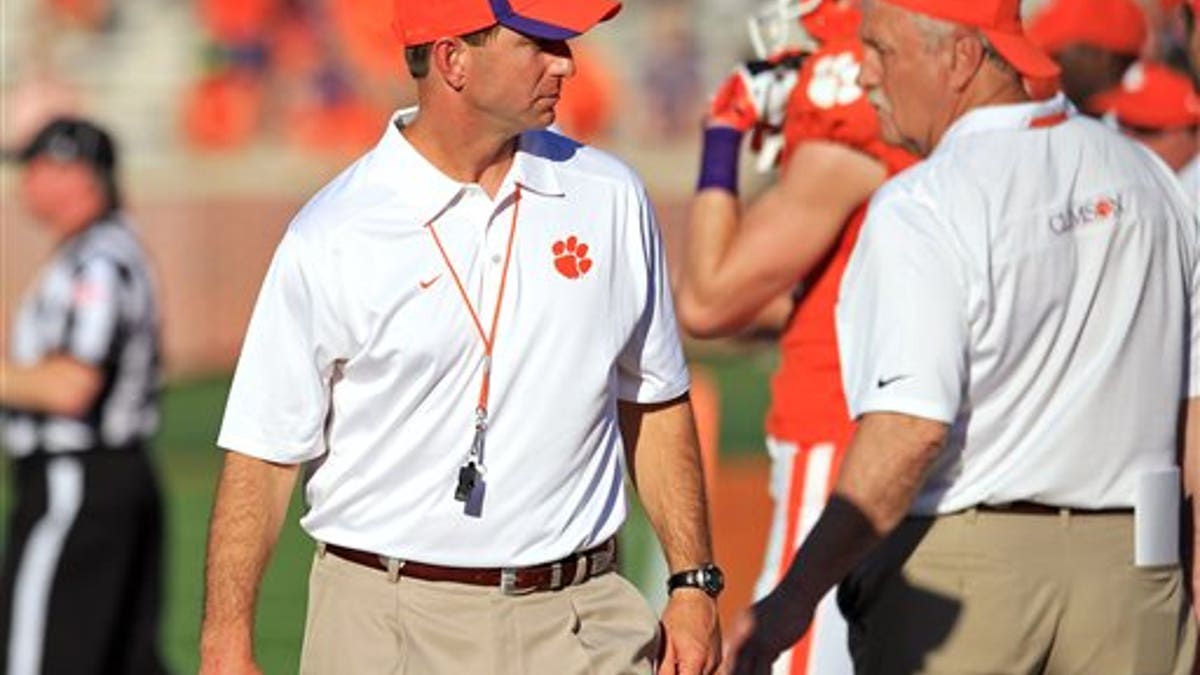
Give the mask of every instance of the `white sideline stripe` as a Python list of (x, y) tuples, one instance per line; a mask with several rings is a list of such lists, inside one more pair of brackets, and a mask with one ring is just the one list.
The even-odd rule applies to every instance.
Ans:
[(821, 514), (827, 501), (834, 453), (834, 446), (830, 443), (822, 443), (809, 448), (799, 526), (796, 531), (796, 539), (792, 543), (792, 550), (797, 549), (811, 530)]
[(47, 511), (32, 529), (16, 571), (7, 673), (11, 675), (37, 675), (41, 668), (50, 591), (64, 543), (79, 510), (83, 499), (83, 467), (77, 458), (61, 456), (49, 460), (47, 467)]
[(765, 440), (771, 457), (770, 493), (773, 500), (773, 510), (764, 557), (763, 567), (754, 589), (754, 601), (759, 600), (766, 596), (778, 583), (782, 575), (781, 565), (785, 557), (785, 542), (787, 519), (787, 507), (793, 462), (796, 455), (796, 448), (794, 444), (781, 442), (769, 437)]

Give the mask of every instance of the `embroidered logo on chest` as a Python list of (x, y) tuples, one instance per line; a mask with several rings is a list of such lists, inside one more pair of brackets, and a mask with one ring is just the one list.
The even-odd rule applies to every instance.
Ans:
[(587, 244), (579, 242), (577, 236), (571, 236), (564, 240), (556, 241), (553, 245), (552, 250), (554, 261), (554, 265), (558, 272), (568, 279), (575, 279), (586, 274), (592, 268), (593, 262), (588, 256), (589, 248)]

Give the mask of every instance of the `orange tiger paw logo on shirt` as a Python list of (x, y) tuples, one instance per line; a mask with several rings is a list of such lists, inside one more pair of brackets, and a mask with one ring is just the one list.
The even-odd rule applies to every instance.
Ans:
[(569, 279), (575, 279), (586, 274), (591, 269), (593, 262), (587, 255), (589, 251), (588, 245), (580, 242), (576, 236), (571, 236), (564, 240), (556, 241), (552, 248), (555, 267), (561, 275)]

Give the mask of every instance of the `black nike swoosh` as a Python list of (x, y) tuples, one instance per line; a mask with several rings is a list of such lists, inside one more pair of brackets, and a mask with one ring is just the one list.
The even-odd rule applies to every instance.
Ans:
[(877, 382), (877, 387), (881, 389), (885, 388), (898, 381), (911, 377), (911, 375), (904, 374), (887, 378), (880, 378)]

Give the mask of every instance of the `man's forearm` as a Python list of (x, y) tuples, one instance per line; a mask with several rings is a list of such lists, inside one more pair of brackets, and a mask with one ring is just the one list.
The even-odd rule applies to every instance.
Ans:
[(623, 402), (619, 404), (621, 426), (630, 467), (641, 501), (662, 545), (670, 570), (675, 571), (693, 568), (713, 560), (703, 472), (690, 402), (685, 398), (666, 404), (650, 406)]
[(929, 420), (891, 413), (874, 413), (863, 416), (848, 449), (834, 494), (795, 556), (787, 572), (775, 590), (754, 607), (756, 625), (753, 649), (762, 649), (766, 659), (770, 659), (803, 635), (821, 598), (859, 564), (870, 552), (905, 516), (923, 481), (925, 473), (944, 441), (947, 426)]
[(814, 602), (849, 572), (881, 538), (890, 532), (905, 517), (923, 481), (925, 472), (936, 456), (945, 436), (945, 425), (900, 414), (877, 413), (863, 416), (848, 449), (832, 499), (798, 553), (793, 568), (806, 570), (813, 578), (808, 585), (815, 594)]
[(944, 423), (896, 413), (869, 413), (860, 420), (840, 472), (834, 491), (863, 511), (877, 531), (882, 534), (889, 532), (904, 518), (924, 481), (925, 473), (936, 457), (944, 441), (948, 428)]
[(210, 528), (205, 575), (204, 618), (201, 639), (202, 659), (252, 658), (254, 611), (260, 581), (281, 529), (298, 473), (298, 465), (281, 465), (263, 461), (234, 452), (228, 452), (218, 485)]
[(32, 365), (19, 365), (6, 361), (0, 362), (0, 406), (65, 416), (82, 416), (93, 403), (101, 388), (103, 377), (98, 369), (66, 356), (54, 355)]
[(724, 190), (710, 188), (699, 192), (693, 200), (690, 211), (688, 233), (684, 248), (684, 257), (677, 295), (677, 304), (682, 323), (691, 332), (705, 335), (715, 332), (724, 321), (715, 321), (712, 314), (722, 315), (730, 312), (729, 294), (735, 294), (741, 289), (733, 288), (723, 279), (723, 260), (732, 248), (739, 228), (740, 208), (737, 196)]

